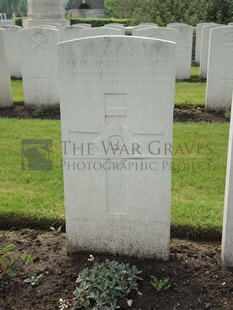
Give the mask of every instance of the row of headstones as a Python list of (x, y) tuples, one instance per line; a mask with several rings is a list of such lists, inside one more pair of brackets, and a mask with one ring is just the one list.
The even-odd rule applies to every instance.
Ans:
[[(49, 106), (59, 104), (59, 99), (57, 81), (57, 66), (56, 47), (59, 41), (68, 40), (93, 36), (106, 35), (124, 35), (125, 30), (122, 25), (112, 24), (104, 27), (92, 28), (86, 24), (62, 28), (54, 25), (23, 29), (17, 26), (4, 26), (6, 33), (6, 41), (7, 53), (10, 59), (10, 66), (11, 76), (19, 78), (23, 75), (23, 80), (25, 103), (29, 105), (40, 106)], [(138, 36), (150, 36), (150, 32), (144, 30), (152, 30), (151, 36), (166, 40), (170, 40), (180, 42), (176, 50), (177, 54), (177, 67), (176, 73), (178, 78), (182, 77), (190, 78), (192, 35), (192, 27), (188, 26), (189, 32), (189, 39), (186, 35), (182, 41), (182, 33), (186, 26), (179, 27), (175, 24), (169, 25), (175, 28), (160, 28), (153, 24), (136, 26), (133, 30), (133, 35)], [(188, 51), (188, 57), (184, 58), (184, 51)], [(177, 38), (177, 32), (180, 32), (180, 41)], [(190, 48), (186, 47), (188, 40)]]
[(7, 19), (7, 14), (5, 13), (0, 13), (0, 26), (5, 25), (14, 25), (14, 20), (12, 19)]
[[(230, 109), (232, 102), (233, 80), (233, 25), (231, 22), (228, 26), (212, 23), (199, 23), (196, 27), (196, 37), (195, 60), (197, 64), (200, 64), (200, 78), (207, 78), (206, 93), (206, 109), (218, 111), (221, 110)], [(181, 79), (188, 78), (190, 77), (191, 55), (191, 50), (193, 29), (189, 25), (174, 23), (167, 26), (177, 29), (177, 33), (172, 33), (170, 29), (169, 35), (167, 29), (151, 27), (132, 31), (132, 35), (138, 35), (148, 37), (159, 38), (175, 42), (177, 43), (176, 50), (176, 78)], [(161, 32), (166, 32), (166, 36)]]
[[(165, 150), (158, 153), (158, 145), (172, 145), (173, 108), (175, 88), (175, 44), (172, 42), (140, 37), (111, 36), (91, 38), (60, 43), (58, 48), (59, 68), (59, 82), (61, 105), (61, 115), (63, 150), (66, 215), (66, 228), (69, 252), (99, 252), (153, 258), (169, 258), (171, 187), (171, 154)], [(232, 239), (233, 227), (233, 167), (232, 163), (233, 145), (233, 118), (232, 116), (227, 178), (225, 215), (222, 252), (223, 262), (228, 265), (233, 265), (233, 243)], [(109, 148), (110, 143), (115, 149)]]
[[(198, 23), (196, 29), (196, 38), (195, 59), (196, 63), (200, 64), (200, 78), (207, 78), (206, 95), (206, 109), (218, 111), (221, 110), (230, 109), (232, 103), (233, 79), (233, 26), (230, 22), (229, 26), (212, 23)], [(177, 43), (176, 50), (176, 78), (181, 79), (189, 78), (190, 76), (192, 35), (193, 31), (192, 27), (184, 24), (169, 24), (168, 27), (176, 28), (177, 32), (172, 33), (171, 29), (151, 27), (132, 31), (132, 34), (147, 37), (159, 38)], [(163, 35), (165, 31), (167, 35)]]
[(9, 20), (7, 18), (7, 14), (5, 13), (0, 13), (0, 21), (4, 20), (5, 21)]
[[(21, 30), (23, 28), (16, 26), (2, 26), (6, 31), (7, 51), (10, 61), (11, 76), (18, 78), (22, 77), (22, 73), (21, 66), (23, 66), (24, 76), (23, 80), (25, 97), (26, 104), (38, 106), (39, 105), (49, 105), (58, 104), (59, 100), (58, 95), (57, 82), (52, 80), (57, 78), (56, 71), (52, 64), (56, 64), (45, 55), (48, 51), (48, 55), (56, 60), (56, 46), (58, 42), (91, 36), (106, 35), (123, 35), (125, 31), (124, 26), (117, 24), (109, 24), (104, 27), (92, 28), (87, 24), (83, 24), (63, 28), (58, 25), (43, 26), (38, 29), (34, 28)], [(206, 108), (214, 110), (223, 110), (231, 107), (231, 95), (233, 87), (233, 67), (229, 65), (228, 59), (232, 59), (231, 55), (233, 42), (233, 35), (231, 35), (231, 27), (224, 26), (224, 28), (214, 24), (207, 25), (204, 23), (197, 25), (196, 62), (200, 59), (202, 71), (204, 67), (208, 68), (208, 72), (206, 100)], [(158, 27), (154, 24), (146, 24), (137, 26), (132, 29), (132, 35), (161, 39), (176, 42), (176, 79), (186, 79), (190, 78), (193, 27), (183, 24), (178, 24), (169, 24), (168, 27)], [(26, 56), (35, 60), (38, 58), (38, 66), (28, 66)], [(50, 31), (50, 40), (46, 39), (46, 33)], [(55, 73), (50, 75), (49, 68)], [(54, 92), (51, 94), (51, 86), (53, 86)], [(21, 38), (24, 38), (21, 49)], [(31, 46), (36, 44), (35, 49)], [(216, 32), (217, 39), (214, 40)], [(42, 36), (47, 41), (43, 41)], [(39, 65), (39, 71), (36, 72)], [(218, 48), (218, 52), (214, 51)], [(45, 56), (43, 60), (42, 54)], [(47, 65), (48, 61), (51, 65)], [(39, 42), (40, 39), (44, 42)]]
[[(132, 36), (141, 36), (157, 38), (172, 41), (177, 43), (177, 68), (176, 75), (177, 79), (190, 79), (191, 60), (192, 38), (193, 29), (191, 26), (175, 24), (169, 24), (168, 27), (172, 27), (171, 29), (162, 27), (157, 27), (157, 24), (143, 24), (132, 28)], [(91, 25), (85, 24), (79, 24), (63, 28), (59, 25), (49, 26), (44, 26), (51, 28), (58, 28), (60, 36), (59, 41), (66, 41), (79, 38), (92, 36), (114, 34), (119, 35), (117, 34), (125, 35), (125, 28), (119, 24), (108, 24), (103, 27), (91, 28), (90, 30)], [(19, 63), (20, 47), (20, 36), (21, 28), (16, 26), (14, 28), (6, 27), (7, 46), (9, 49), (10, 60), (12, 59), (14, 64), (16, 57)], [(18, 77), (22, 77), (19, 71), (20, 63), (11, 65), (11, 76)], [(17, 70), (13, 70), (16, 64)], [(105, 28), (115, 29), (113, 30), (109, 30)], [(13, 52), (13, 47), (15, 47), (15, 51)], [(17, 57), (14, 54), (19, 55)]]

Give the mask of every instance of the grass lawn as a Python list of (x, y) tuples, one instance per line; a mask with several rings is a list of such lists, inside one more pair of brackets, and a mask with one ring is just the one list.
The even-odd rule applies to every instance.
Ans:
[[(17, 222), (21, 217), (25, 223), (25, 218), (31, 219), (34, 224), (46, 224), (48, 220), (56, 225), (64, 220), (64, 210), (63, 181), (61, 165), (61, 148), (60, 121), (50, 120), (34, 120), (0, 119), (0, 150), (1, 154), (0, 173), (1, 177), (0, 188), (1, 201), (0, 206), (1, 227), (6, 221)], [(220, 231), (222, 223), (222, 213), (224, 194), (225, 175), (229, 124), (225, 123), (208, 124), (204, 123), (174, 123), (174, 143), (173, 150), (174, 154), (172, 184), (172, 225), (179, 228), (188, 226), (188, 230), (209, 230)], [(52, 153), (53, 171), (33, 171), (21, 170), (21, 139), (53, 139)], [(198, 155), (197, 144), (202, 144), (202, 149)], [(193, 150), (188, 154), (193, 144)], [(207, 163), (211, 162), (210, 169)], [(206, 143), (210, 146), (205, 147)]]
[(199, 75), (199, 67), (197, 66), (193, 67), (191, 67), (191, 76), (194, 77), (198, 77)]
[(23, 103), (24, 101), (23, 85), (21, 80), (14, 80), (11, 82), (12, 88), (13, 101), (19, 103)]
[(200, 82), (195, 83), (185, 82), (177, 82), (176, 85), (176, 89), (175, 104), (180, 105), (178, 104), (183, 104), (188, 103), (194, 105), (198, 105), (205, 106), (205, 105), (206, 83)]
[[(190, 103), (194, 105), (205, 105), (205, 99), (206, 83), (201, 83), (199, 82), (195, 83), (181, 82), (177, 82), (176, 85), (176, 91), (175, 104), (179, 104)], [(14, 102), (20, 103), (24, 103), (24, 99), (22, 81), (16, 80), (18, 81), (12, 81), (12, 86), (13, 98)], [(199, 67), (192, 67), (191, 72), (191, 76), (197, 76), (199, 71)]]

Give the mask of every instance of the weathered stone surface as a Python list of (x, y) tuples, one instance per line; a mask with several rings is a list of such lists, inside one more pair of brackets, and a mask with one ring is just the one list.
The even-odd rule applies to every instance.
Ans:
[(6, 46), (6, 51), (7, 51), (10, 68), (10, 71), (11, 77), (20, 78), (22, 77), (21, 62), (21, 56), (20, 39), (20, 35), (22, 28), (18, 26), (2, 26), (2, 28), (6, 30), (5, 34)]
[(58, 73), (57, 45), (59, 41), (59, 31), (55, 29), (42, 27), (25, 28), (21, 33), (22, 67), (23, 84), (24, 90), (25, 104), (32, 106), (50, 106), (59, 105)]
[(59, 70), (61, 105), (65, 193), (66, 215), (66, 227), (69, 252), (87, 251), (92, 252), (108, 252), (143, 257), (169, 258), (171, 186), (171, 152), (165, 152), (165, 146), (171, 147), (172, 135), (175, 77), (175, 43), (147, 38), (141, 38), (118, 36), (108, 36), (76, 40), (59, 44)]
[(212, 24), (214, 23), (205, 22), (203, 23), (198, 23), (196, 26), (196, 38), (195, 55), (195, 62), (200, 65), (200, 58), (201, 50), (202, 34), (202, 28), (207, 25)]
[(10, 69), (7, 55), (5, 37), (5, 30), (0, 28), (0, 106), (10, 106), (13, 104), (12, 99), (11, 87), (10, 74)]
[(224, 25), (212, 24), (211, 25), (207, 25), (202, 27), (202, 39), (201, 44), (200, 63), (200, 72), (199, 74), (200, 78), (207, 78), (207, 72), (209, 53), (209, 46), (210, 34), (210, 30), (217, 27), (221, 27)]
[(232, 102), (233, 80), (233, 26), (227, 26), (225, 27), (221, 27), (215, 28), (210, 30), (210, 43), (207, 81), (206, 104), (206, 109), (211, 110), (219, 111), (220, 110), (224, 111), (226, 109), (230, 110)]
[(134, 36), (148, 37), (152, 38), (165, 40), (175, 42), (176, 44), (177, 38), (177, 31), (178, 30), (164, 27), (148, 27), (146, 28), (140, 29), (136, 31), (136, 35)]
[(222, 242), (222, 261), (224, 265), (232, 267), (233, 265), (233, 238), (232, 240), (233, 232), (233, 189), (232, 191), (233, 185), (233, 112), (231, 115), (231, 120), (229, 136), (228, 153), (227, 167), (226, 180), (225, 192), (224, 211), (223, 227)]
[(192, 56), (192, 47), (193, 31), (193, 27), (185, 24), (180, 23), (174, 23), (166, 25), (169, 28), (173, 28), (177, 30), (176, 59), (176, 78), (180, 80), (187, 79), (191, 78), (190, 77), (191, 68)]

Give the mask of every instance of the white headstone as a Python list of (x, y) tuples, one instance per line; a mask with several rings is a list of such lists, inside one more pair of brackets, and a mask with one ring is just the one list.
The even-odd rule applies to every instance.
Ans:
[(103, 25), (111, 28), (110, 26), (124, 27), (124, 24), (120, 23), (110, 23)]
[[(82, 251), (119, 253), (132, 256), (168, 258), (169, 252), (170, 228), (171, 172), (170, 167), (171, 153), (158, 150), (172, 143), (172, 135), (175, 77), (175, 43), (147, 38), (140, 38), (120, 36), (108, 36), (76, 40), (58, 44), (62, 125), (66, 218), (66, 228), (68, 239), (68, 252)], [(89, 142), (89, 152), (86, 148)]]
[(175, 23), (171, 23), (167, 24), (167, 28), (168, 26), (169, 28), (175, 26), (187, 26), (187, 24), (185, 23), (173, 22)]
[(190, 77), (191, 70), (192, 56), (192, 47), (193, 31), (193, 27), (188, 25), (182, 24), (168, 24), (167, 27), (169, 28), (173, 28), (177, 30), (176, 59), (176, 78), (180, 80), (187, 79), (191, 78)]
[(211, 110), (221, 110), (230, 109), (232, 101), (233, 81), (233, 26), (227, 26), (225, 27), (221, 27), (215, 28), (210, 31), (210, 43), (209, 58), (207, 80), (206, 109)]
[(79, 24), (74, 24), (71, 26), (76, 27), (81, 27), (79, 26), (83, 27), (90, 28), (93, 26), (91, 24), (85, 23), (77, 23)]
[(138, 25), (144, 27), (145, 25), (145, 27), (149, 26), (150, 27), (157, 27), (158, 25), (154, 23), (143, 23)]
[(95, 36), (112, 35), (121, 35), (121, 31), (120, 29), (103, 27), (95, 27), (88, 29), (89, 28), (79, 31), (81, 32), (77, 33), (77, 38), (93, 37)]
[(196, 38), (195, 55), (195, 62), (200, 65), (200, 57), (201, 49), (202, 33), (202, 28), (207, 25), (211, 24), (215, 24), (213, 23), (205, 22), (203, 23), (198, 23), (196, 26)]
[(141, 30), (142, 29), (154, 27), (157, 27), (157, 24), (152, 24), (154, 25), (150, 24), (142, 24), (132, 27), (132, 36), (137, 36), (137, 31)]
[(21, 64), (21, 52), (20, 39), (20, 35), (22, 28), (18, 26), (1, 26), (6, 30), (5, 34), (6, 44), (6, 48), (8, 56), (10, 67), (11, 77), (20, 78), (22, 77)]
[(115, 23), (108, 23), (110, 24), (105, 24), (104, 27), (115, 29), (119, 29), (121, 31), (121, 35), (125, 35), (125, 30), (124, 25)]
[(163, 27), (150, 27), (146, 28), (140, 29), (136, 31), (136, 36), (144, 37), (148, 37), (152, 38), (165, 40), (170, 41), (172, 41), (176, 43), (177, 39), (177, 30), (175, 29)]
[(228, 151), (227, 169), (226, 178), (225, 192), (224, 211), (223, 223), (222, 244), (222, 261), (224, 265), (232, 267), (233, 265), (233, 238), (232, 240), (233, 232), (233, 189), (232, 191), (233, 185), (233, 113), (231, 113), (231, 118), (229, 138)]
[(76, 39), (78, 38), (78, 34), (79, 34), (81, 30), (87, 29), (91, 29), (83, 26), (75, 26), (77, 27), (71, 26), (69, 26), (64, 28), (63, 29), (61, 33), (61, 41), (66, 41)]
[(3, 26), (7, 26), (8, 24), (8, 26), (12, 25), (13, 26), (14, 25), (14, 21), (12, 20), (8, 20), (4, 19), (0, 21), (0, 26), (2, 27)]
[(8, 62), (6, 47), (5, 38), (5, 31), (4, 29), (0, 29), (0, 106), (11, 106), (13, 103), (12, 99), (11, 86), (10, 74), (10, 70)]
[(210, 34), (210, 30), (217, 27), (221, 27), (224, 25), (212, 24), (211, 25), (207, 25), (202, 27), (202, 39), (201, 43), (200, 62), (200, 78), (207, 78), (208, 56), (209, 58), (209, 44)]
[(25, 29), (21, 32), (22, 65), (23, 86), (24, 90), (25, 104), (33, 106), (53, 106), (59, 104), (58, 74), (57, 45), (59, 41), (59, 31), (51, 28), (39, 28), (33, 27)]

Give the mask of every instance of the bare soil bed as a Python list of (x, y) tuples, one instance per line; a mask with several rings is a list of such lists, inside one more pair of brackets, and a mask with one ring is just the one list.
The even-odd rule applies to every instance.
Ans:
[[(142, 272), (141, 276), (144, 280), (139, 282), (139, 290), (142, 296), (135, 293), (130, 296), (133, 301), (133, 305), (129, 308), (125, 300), (120, 301), (121, 309), (139, 309), (144, 310), (150, 309), (173, 310), (194, 309), (198, 310), (207, 309), (228, 309), (233, 310), (233, 271), (228, 268), (222, 267), (220, 259), (220, 243), (200, 243), (184, 240), (172, 239), (171, 244), (171, 253), (169, 261), (146, 260), (116, 256), (104, 255), (94, 255), (96, 262), (103, 262), (106, 258), (136, 265)], [(73, 292), (76, 286), (75, 281), (80, 271), (87, 266), (91, 267), (93, 263), (88, 261), (89, 255), (82, 254), (71, 257), (67, 256), (65, 234), (61, 233), (57, 235), (53, 232), (45, 232), (26, 229), (18, 231), (6, 231), (1, 234), (0, 246), (15, 244), (17, 253), (26, 252), (37, 256), (37, 260), (31, 264), (17, 263), (18, 275), (13, 278), (0, 278), (0, 310), (49, 310), (59, 309), (59, 299), (73, 301)], [(161, 279), (168, 278), (171, 286), (168, 290), (157, 293), (150, 283), (151, 275)], [(37, 286), (32, 286), (23, 282), (24, 279), (40, 274), (44, 274)]]
[[(223, 122), (227, 120), (229, 121), (229, 114), (226, 120), (226, 113), (224, 112), (206, 111), (204, 107), (188, 105), (186, 106), (176, 106), (174, 112), (174, 121), (181, 122), (187, 122), (191, 121), (198, 122), (200, 121), (205, 122)], [(28, 108), (23, 105), (19, 105), (15, 104), (14, 106), (8, 108), (0, 107), (0, 117), (5, 118), (23, 118), (28, 119), (32, 118), (45, 119), (60, 119), (60, 109), (58, 108), (49, 109), (41, 108)]]

